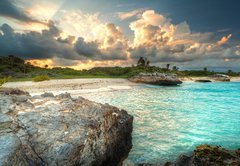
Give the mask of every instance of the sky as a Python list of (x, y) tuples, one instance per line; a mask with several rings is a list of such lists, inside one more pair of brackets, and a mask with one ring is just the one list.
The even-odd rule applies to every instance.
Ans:
[(240, 71), (240, 12), (238, 8), (240, 4), (239, 0), (130, 0), (116, 0), (112, 1), (108, 0), (81, 0), (77, 1), (73, 0), (0, 0), (0, 56), (14, 55), (24, 59), (28, 62), (38, 66), (43, 66), (47, 65), (51, 67), (61, 66), (62, 67), (70, 67), (76, 69), (87, 69), (100, 66), (130, 66), (136, 63), (139, 57), (144, 57), (149, 59), (152, 65), (163, 67), (167, 64), (175, 65), (182, 69), (201, 69), (205, 67), (211, 70), (225, 71), (230, 69), (236, 71)]

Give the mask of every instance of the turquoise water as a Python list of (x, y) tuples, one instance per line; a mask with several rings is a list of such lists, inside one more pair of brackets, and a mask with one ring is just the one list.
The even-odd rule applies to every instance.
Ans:
[(142, 86), (134, 87), (130, 90), (110, 92), (88, 95), (87, 98), (103, 103), (107, 103), (124, 109), (134, 116), (133, 149), (129, 155), (129, 159), (137, 163), (141, 163), (145, 162), (152, 163), (156, 163), (175, 160), (182, 153), (187, 154), (193, 150), (198, 145), (207, 143), (233, 149), (240, 148), (240, 82), (231, 82), (229, 83), (185, 83), (180, 86), (172, 87)]

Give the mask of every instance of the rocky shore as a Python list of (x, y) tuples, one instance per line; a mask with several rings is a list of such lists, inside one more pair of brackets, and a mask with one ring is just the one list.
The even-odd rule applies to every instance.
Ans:
[(121, 165), (122, 161), (127, 157), (132, 145), (131, 139), (133, 117), (127, 114), (127, 112), (111, 106), (107, 104), (103, 105), (81, 98), (74, 99), (67, 93), (54, 96), (51, 92), (36, 96), (31, 96), (27, 93), (16, 89), (0, 89), (0, 166), (25, 166), (36, 165), (43, 166), (48, 165), (57, 166), (88, 165)]

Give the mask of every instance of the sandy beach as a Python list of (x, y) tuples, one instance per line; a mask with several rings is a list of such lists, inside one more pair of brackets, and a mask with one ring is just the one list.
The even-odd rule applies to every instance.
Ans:
[(53, 80), (38, 82), (27, 81), (21, 82), (9, 82), (3, 85), (3, 87), (10, 88), (17, 88), (28, 92), (32, 95), (38, 95), (46, 92), (50, 92), (56, 95), (67, 92), (68, 93), (69, 93), (73, 96), (75, 96), (87, 93), (91, 93), (102, 92), (120, 90), (126, 90), (131, 89), (132, 85), (133, 86), (139, 85), (131, 82), (126, 79), (113, 79), (109, 78), (105, 79), (99, 79), (95, 78), (97, 79), (63, 79)]
[[(73, 96), (77, 96), (82, 94), (91, 93), (104, 92), (111, 91), (124, 90), (128, 90), (132, 88), (132, 86), (136, 86), (140, 84), (138, 84), (128, 81), (130, 80), (125, 79), (121, 79), (101, 78), (96, 78), (92, 79), (63, 79), (53, 80), (38, 82), (27, 81), (19, 82), (9, 82), (3, 85), (3, 87), (10, 88), (17, 88), (28, 92), (32, 95), (38, 95), (46, 92), (50, 92), (56, 95), (67, 92), (68, 93), (69, 93)], [(193, 82), (197, 80), (204, 79), (210, 79), (207, 77), (186, 77), (180, 79), (184, 82)], [(240, 77), (233, 77), (232, 76), (231, 81), (240, 81)]]

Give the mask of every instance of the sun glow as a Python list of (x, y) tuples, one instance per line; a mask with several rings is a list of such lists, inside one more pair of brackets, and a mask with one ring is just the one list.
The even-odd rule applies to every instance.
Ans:
[(112, 67), (117, 66), (125, 66), (129, 65), (130, 62), (118, 60), (104, 61), (98, 61), (88, 60), (77, 63), (78, 64), (68, 66), (64, 65), (65, 66), (55, 64), (53, 59), (44, 59), (40, 60), (38, 59), (34, 59), (32, 60), (26, 60), (25, 63), (30, 63), (30, 64), (38, 67), (49, 68), (59, 67), (66, 68), (71, 68), (77, 70), (90, 69), (95, 67), (112, 66)]

